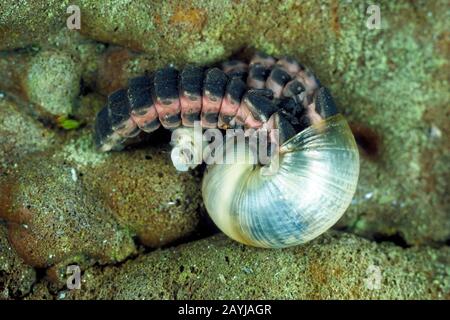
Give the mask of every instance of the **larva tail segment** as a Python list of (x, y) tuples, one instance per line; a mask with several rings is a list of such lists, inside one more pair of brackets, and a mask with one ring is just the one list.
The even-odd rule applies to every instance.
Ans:
[(94, 129), (94, 142), (97, 148), (101, 151), (105, 152), (110, 151), (116, 149), (120, 149), (121, 144), (124, 139), (120, 136), (112, 129), (111, 124), (109, 118), (109, 114), (107, 106), (105, 106), (98, 112), (96, 117)]
[(130, 116), (131, 112), (131, 108), (128, 97), (126, 89), (120, 89), (112, 93), (108, 98), (108, 105), (109, 119), (111, 124), (111, 128), (120, 136), (124, 138), (131, 138), (137, 136), (140, 131), (136, 124)]

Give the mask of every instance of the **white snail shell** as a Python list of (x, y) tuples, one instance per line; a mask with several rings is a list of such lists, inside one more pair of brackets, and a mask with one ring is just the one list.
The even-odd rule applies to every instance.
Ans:
[[(311, 240), (327, 230), (341, 217), (349, 205), (356, 188), (359, 172), (359, 155), (353, 135), (344, 117), (340, 115), (328, 89), (322, 86), (311, 70), (289, 57), (277, 59), (263, 53), (256, 53), (249, 63), (231, 60), (222, 64), (222, 69), (187, 66), (180, 72), (171, 66), (156, 70), (153, 74), (130, 79), (128, 88), (119, 89), (108, 97), (108, 104), (97, 114), (93, 139), (102, 152), (120, 148), (129, 139), (139, 138), (141, 132), (150, 133), (162, 126), (173, 131), (171, 158), (176, 170), (187, 171), (205, 161), (209, 166), (203, 180), (202, 189), (205, 206), (212, 219), (221, 230), (233, 239), (249, 245), (274, 248), (293, 246)], [(245, 137), (236, 144), (222, 143), (222, 132), (218, 129), (242, 129)], [(270, 147), (253, 144), (250, 140), (260, 133), (268, 139)], [(215, 161), (219, 155), (233, 155), (234, 161)], [(270, 150), (271, 157), (256, 155), (262, 150)], [(206, 144), (213, 137), (212, 147)], [(203, 137), (202, 129), (208, 129), (205, 133), (207, 137)]]
[(359, 154), (353, 135), (343, 115), (337, 114), (307, 128), (284, 143), (280, 148), (278, 171), (271, 175), (262, 175), (263, 166), (244, 163), (210, 165), (203, 179), (202, 190), (205, 206), (213, 221), (225, 234), (239, 242), (257, 247), (278, 248), (293, 246), (309, 241), (323, 233), (338, 221), (349, 205), (356, 189), (359, 172)]

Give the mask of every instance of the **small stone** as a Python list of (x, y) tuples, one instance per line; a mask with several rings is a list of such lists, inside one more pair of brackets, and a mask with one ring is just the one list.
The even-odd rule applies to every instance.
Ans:
[(95, 191), (87, 189), (81, 180), (73, 181), (70, 173), (73, 168), (67, 164), (44, 153), (25, 158), (19, 162), (17, 168), (7, 176), (0, 178), (0, 201), (3, 205), (0, 209), (0, 217), (8, 222), (9, 237), (11, 244), (26, 263), (39, 268), (46, 268), (56, 264), (62, 264), (66, 262), (86, 264), (97, 262), (102, 264), (118, 262), (123, 260), (135, 251), (135, 246), (130, 234), (116, 222), (108, 206), (104, 205)]
[(7, 239), (8, 235), (7, 228), (0, 221), (0, 296), (0, 300), (12, 298), (19, 298), (29, 293), (36, 279), (36, 275), (35, 270), (24, 262), (23, 260), (11, 246)]
[(30, 153), (43, 151), (51, 147), (57, 140), (56, 135), (30, 116), (24, 113), (18, 105), (8, 98), (0, 99), (0, 173), (2, 168), (9, 166), (14, 167), (19, 159)]
[(51, 114), (54, 115), (66, 115), (72, 112), (74, 103), (79, 93), (81, 74), (80, 63), (67, 53), (59, 51), (43, 51), (34, 56), (30, 61), (26, 82), (27, 93), (31, 102), (35, 103)]

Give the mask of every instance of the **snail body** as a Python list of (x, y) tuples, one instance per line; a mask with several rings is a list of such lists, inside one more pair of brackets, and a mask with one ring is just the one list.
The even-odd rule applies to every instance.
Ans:
[[(198, 130), (216, 128), (222, 129), (241, 128), (245, 134), (243, 139), (238, 139), (232, 144), (219, 142), (212, 155), (222, 155), (234, 161), (206, 161), (208, 165), (202, 184), (202, 193), (206, 210), (217, 226), (227, 235), (237, 241), (257, 247), (278, 248), (293, 246), (312, 240), (330, 228), (344, 213), (350, 203), (356, 188), (359, 172), (359, 156), (354, 137), (344, 117), (339, 113), (327, 88), (323, 87), (311, 71), (290, 58), (276, 59), (264, 54), (256, 54), (248, 64), (241, 61), (230, 61), (222, 64), (222, 69), (214, 68), (187, 67), (180, 72), (172, 67), (157, 70), (153, 75), (130, 80), (129, 88), (116, 91), (108, 99), (108, 104), (97, 114), (94, 137), (95, 141), (101, 152), (117, 149), (143, 132), (149, 133), (162, 126), (173, 131), (171, 159), (178, 171), (186, 171), (201, 163), (206, 151), (210, 151), (203, 138), (198, 139)], [(252, 137), (258, 136), (267, 137), (270, 148), (252, 145)], [(258, 151), (268, 149), (268, 162), (261, 161)]]

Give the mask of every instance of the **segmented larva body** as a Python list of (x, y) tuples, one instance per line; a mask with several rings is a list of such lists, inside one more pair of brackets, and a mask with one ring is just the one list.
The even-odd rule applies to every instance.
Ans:
[(180, 72), (172, 66), (160, 69), (151, 74), (131, 79), (127, 88), (118, 90), (109, 95), (107, 104), (97, 115), (95, 127), (95, 141), (100, 150), (105, 151), (120, 148), (127, 139), (135, 137), (142, 132), (150, 133), (162, 126), (167, 129), (174, 129), (181, 126), (193, 127), (195, 121), (200, 121), (202, 128), (218, 128), (223, 129), (240, 127), (258, 129), (263, 127), (269, 130), (274, 128), (279, 129), (279, 138), (281, 143), (312, 124), (337, 113), (335, 105), (328, 90), (320, 84), (312, 72), (293, 59), (284, 57), (278, 60), (263, 53), (256, 53), (248, 64), (242, 61), (233, 60), (222, 63), (221, 69), (216, 67), (206, 68), (195, 66), (187, 66)]

